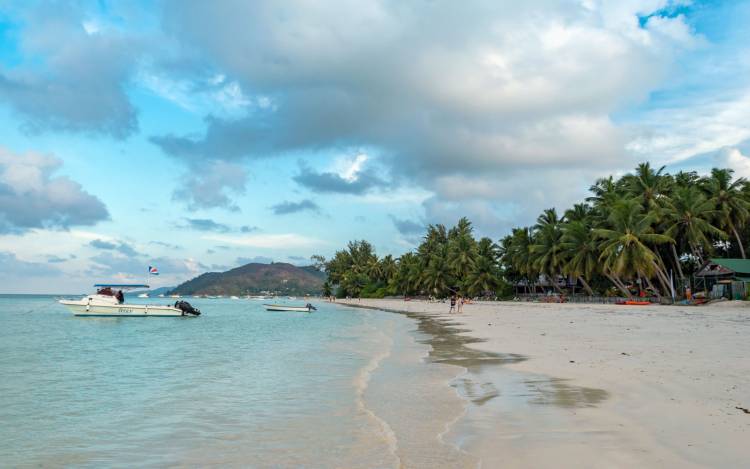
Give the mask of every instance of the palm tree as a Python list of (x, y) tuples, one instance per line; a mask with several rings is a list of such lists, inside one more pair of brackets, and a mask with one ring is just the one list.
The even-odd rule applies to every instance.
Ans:
[(533, 238), (530, 228), (527, 227), (523, 228), (514, 228), (507, 242), (507, 246), (502, 260), (503, 264), (508, 268), (516, 272), (526, 280), (527, 286), (531, 285), (531, 280), (536, 276), (537, 272), (533, 265), (532, 256), (530, 249), (533, 242)]
[(389, 254), (382, 258), (380, 264), (380, 270), (382, 278), (385, 283), (390, 283), (395, 276), (398, 269), (398, 266), (396, 260), (394, 260), (393, 256)]
[(464, 284), (468, 276), (474, 269), (477, 256), (477, 249), (476, 242), (473, 237), (471, 223), (465, 218), (461, 218), (456, 226), (449, 232), (448, 251), (448, 263), (452, 271), (453, 275), (462, 286)]
[(650, 278), (655, 276), (665, 291), (669, 290), (669, 282), (661, 264), (660, 258), (649, 246), (669, 243), (674, 241), (668, 235), (654, 233), (652, 225), (655, 217), (653, 211), (645, 215), (640, 202), (634, 199), (625, 199), (615, 204), (608, 218), (609, 228), (598, 228), (594, 230), (595, 236), (602, 239), (600, 260), (603, 273), (628, 297), (632, 296), (620, 278), (643, 278), (650, 284)]
[(578, 203), (573, 206), (573, 208), (566, 210), (564, 217), (565, 220), (569, 222), (578, 221), (587, 221), (591, 217), (592, 213), (592, 208), (589, 204), (585, 203)]
[[(665, 210), (666, 234), (676, 240), (684, 240), (690, 249), (692, 254), (698, 258), (702, 263), (705, 258), (704, 253), (710, 254), (713, 249), (712, 239), (727, 237), (724, 232), (711, 223), (716, 217), (717, 212), (713, 201), (708, 199), (697, 187), (693, 185), (676, 187), (670, 199), (666, 204)], [(672, 243), (672, 252), (681, 278), (684, 277), (674, 242)]]
[(439, 248), (431, 255), (427, 264), (427, 268), (423, 272), (420, 281), (420, 285), (427, 289), (430, 293), (436, 296), (441, 296), (449, 290), (452, 283), (451, 269), (448, 263), (448, 248), (444, 245)]
[(630, 174), (623, 177), (623, 182), (627, 188), (628, 194), (641, 199), (644, 210), (659, 210), (668, 192), (672, 181), (671, 177), (663, 174), (665, 166), (660, 167), (658, 170), (654, 170), (648, 162), (642, 163), (637, 166), (634, 174)]
[(481, 294), (485, 292), (496, 291), (500, 283), (500, 270), (498, 265), (499, 257), (499, 247), (490, 239), (485, 237), (480, 240), (477, 246), (477, 255), (473, 270), (470, 273), (466, 283), (466, 289), (469, 295), (474, 296)]
[(585, 278), (590, 278), (598, 269), (598, 264), (599, 252), (597, 239), (595, 238), (591, 224), (585, 220), (580, 220), (572, 221), (564, 225), (561, 243), (562, 251), (566, 261), (563, 267), (563, 271), (577, 278), (582, 284), (587, 293), (592, 296), (594, 293)]
[(743, 177), (732, 181), (733, 170), (713, 168), (703, 188), (717, 211), (716, 221), (718, 226), (726, 232), (734, 235), (742, 258), (746, 258), (744, 247), (738, 231), (746, 222), (750, 214), (749, 209), (750, 205), (743, 197), (742, 189), (746, 182)]
[(535, 227), (535, 242), (530, 247), (534, 265), (538, 271), (542, 273), (547, 277), (554, 288), (561, 293), (557, 280), (558, 275), (562, 272), (563, 262), (563, 258), (561, 242), (562, 234), (562, 221), (564, 220), (559, 219), (555, 209), (551, 208), (544, 211), (538, 218)]

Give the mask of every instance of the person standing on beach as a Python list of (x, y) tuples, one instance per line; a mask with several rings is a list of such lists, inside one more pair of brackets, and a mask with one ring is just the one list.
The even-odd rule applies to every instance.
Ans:
[(452, 295), (450, 301), (450, 307), (449, 314), (454, 312), (455, 311), (456, 303), (456, 296), (454, 295)]
[(462, 309), (464, 302), (464, 298), (460, 294), (458, 298), (457, 313), (462, 313)]

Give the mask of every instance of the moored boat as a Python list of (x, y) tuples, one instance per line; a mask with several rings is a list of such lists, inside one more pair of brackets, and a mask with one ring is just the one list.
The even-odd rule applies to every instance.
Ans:
[(286, 305), (268, 304), (263, 305), (267, 311), (277, 311), (300, 312), (311, 312), (317, 310), (312, 304), (309, 303), (303, 306)]
[(148, 285), (113, 284), (97, 284), (93, 286), (98, 289), (95, 294), (89, 294), (79, 300), (67, 299), (59, 300), (59, 303), (67, 307), (76, 316), (107, 317), (144, 317), (148, 316), (165, 317), (198, 316), (201, 312), (182, 300), (171, 305), (125, 304), (122, 291), (135, 288), (148, 288)]

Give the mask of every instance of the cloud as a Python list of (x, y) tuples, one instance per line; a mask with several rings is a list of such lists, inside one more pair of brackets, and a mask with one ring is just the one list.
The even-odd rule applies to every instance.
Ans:
[(208, 219), (202, 219), (184, 218), (185, 222), (187, 223), (186, 228), (201, 231), (228, 232), (232, 229), (227, 225), (215, 222), (214, 220)]
[(251, 258), (243, 257), (238, 257), (235, 262), (238, 265), (244, 265), (254, 263), (269, 264), (273, 262), (272, 258), (264, 256), (256, 256)]
[(67, 262), (71, 260), (71, 258), (62, 258), (58, 256), (54, 255), (48, 255), (47, 258), (47, 262), (50, 263), (63, 263)]
[(358, 170), (352, 173), (342, 175), (331, 172), (317, 172), (305, 165), (300, 165), (299, 174), (293, 178), (297, 183), (314, 192), (321, 193), (329, 193), (362, 194), (375, 187), (383, 187), (389, 185), (377, 175), (371, 167), (366, 170)]
[(29, 262), (17, 258), (15, 254), (11, 252), (6, 252), (0, 251), (0, 277), (17, 277), (22, 276), (37, 277), (41, 276), (46, 277), (56, 276), (61, 274), (60, 270), (46, 263)]
[(744, 154), (737, 148), (724, 148), (719, 153), (716, 159), (718, 167), (730, 168), (734, 170), (737, 177), (743, 177), (750, 180), (750, 156)]
[(142, 281), (147, 272), (148, 265), (157, 266), (160, 272), (160, 278), (165, 278), (173, 280), (183, 279), (188, 276), (194, 276), (209, 269), (207, 266), (190, 258), (179, 259), (168, 257), (159, 257), (146, 261), (128, 256), (124, 256), (112, 251), (105, 251), (90, 258), (92, 264), (89, 269), (88, 274), (93, 276), (136, 280)]
[(102, 250), (112, 250), (117, 251), (127, 256), (134, 257), (140, 255), (131, 245), (125, 242), (121, 241), (107, 241), (100, 239), (95, 239), (89, 242), (89, 244), (91, 247)]
[[(667, 1), (603, 2), (513, 2), (509, 0), (471, 4), (471, 8), (450, 3), (402, 4), (374, 2), (353, 6), (345, 2), (312, 3), (286, 8), (270, 1), (231, 6), (173, 3), (165, 15), (165, 31), (233, 77), (243, 89), (274, 97), (274, 105), (238, 119), (208, 118), (204, 135), (162, 135), (152, 139), (166, 153), (189, 162), (208, 157), (234, 162), (285, 155), (303, 151), (374, 148), (397, 179), (434, 191), (440, 190), (438, 179), (457, 175), (484, 184), (512, 183), (513, 171), (534, 172), (541, 180), (555, 182), (554, 173), (561, 168), (605, 172), (635, 164), (624, 148), (633, 134), (612, 120), (616, 112), (642, 103), (667, 77), (676, 58), (701, 42), (682, 16), (662, 10)], [(361, 194), (378, 185), (366, 171), (357, 182), (340, 173), (302, 168), (296, 182), (314, 191)], [(554, 203), (558, 181), (545, 196), (545, 204)], [(449, 202), (458, 200), (446, 190), (439, 198)]]
[(301, 235), (290, 233), (284, 234), (262, 234), (237, 237), (231, 236), (217, 235), (205, 236), (204, 239), (211, 240), (236, 245), (259, 248), (278, 249), (285, 249), (300, 248), (318, 246), (325, 244), (323, 241)]
[(30, 58), (0, 72), (0, 100), (9, 104), (24, 120), (26, 129), (33, 132), (51, 129), (107, 134), (121, 139), (135, 132), (138, 126), (136, 112), (125, 91), (125, 86), (145, 45), (142, 40), (115, 29), (93, 29), (81, 26), (86, 13), (71, 3), (43, 2), (33, 7), (7, 12), (26, 25), (18, 30), (18, 48)]
[(272, 211), (277, 215), (282, 215), (296, 213), (304, 211), (320, 212), (320, 209), (316, 203), (308, 199), (305, 199), (298, 202), (284, 201), (271, 207)]
[(19, 233), (35, 228), (57, 228), (64, 229), (78, 225), (93, 225), (110, 217), (104, 204), (96, 197), (83, 190), (79, 184), (64, 176), (53, 176), (63, 163), (55, 157), (31, 153), (20, 155), (13, 154), (7, 150), (0, 148), (0, 233)]
[(233, 203), (230, 195), (244, 194), (247, 175), (245, 168), (235, 163), (213, 160), (206, 161), (196, 161), (189, 168), (188, 176), (182, 181), (180, 186), (173, 192), (173, 200), (185, 202), (189, 210), (193, 211), (201, 209), (222, 208), (232, 211), (239, 211), (239, 207)]
[(181, 246), (161, 241), (149, 241), (149, 245), (150, 244), (162, 247), (173, 250), (178, 250), (185, 249)]
[(407, 219), (400, 219), (392, 215), (389, 216), (393, 222), (395, 227), (401, 234), (406, 235), (423, 234), (425, 231), (425, 227), (423, 223), (417, 222)]

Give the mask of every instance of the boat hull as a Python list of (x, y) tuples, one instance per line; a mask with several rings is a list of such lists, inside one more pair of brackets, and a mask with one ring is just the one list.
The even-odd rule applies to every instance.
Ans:
[(67, 307), (75, 316), (104, 317), (180, 317), (184, 315), (182, 310), (169, 306), (143, 305), (129, 305), (125, 304), (115, 305), (105, 305), (87, 304), (82, 302), (61, 300), (60, 303)]
[(264, 304), (264, 306), (267, 311), (288, 312), (310, 312), (311, 310), (309, 307), (305, 306), (300, 307), (296, 306), (274, 305)]

